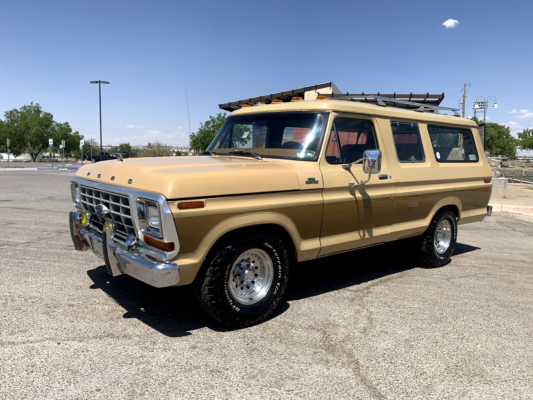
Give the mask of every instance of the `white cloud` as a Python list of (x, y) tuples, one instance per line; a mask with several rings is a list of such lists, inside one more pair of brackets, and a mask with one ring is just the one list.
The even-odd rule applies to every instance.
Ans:
[(518, 110), (514, 109), (509, 113), (514, 114), (519, 114), (518, 117), (519, 119), (532, 118), (533, 118), (533, 112), (532, 112), (527, 109), (522, 109)]
[(140, 126), (136, 126), (132, 124), (133, 125), (127, 125), (126, 128), (132, 129), (136, 129), (140, 128)]
[(460, 22), (454, 19), (448, 19), (441, 25), (443, 25), (448, 29), (450, 29), (456, 27), (459, 23)]

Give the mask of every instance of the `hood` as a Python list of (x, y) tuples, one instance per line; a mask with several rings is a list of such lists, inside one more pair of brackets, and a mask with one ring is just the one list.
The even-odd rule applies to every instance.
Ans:
[[(84, 166), (77, 171), (76, 177), (96, 182), (161, 194), (168, 199), (199, 198), (203, 197), (276, 191), (300, 190), (297, 176), (291, 168), (278, 164), (275, 160), (269, 159), (258, 160), (250, 158), (227, 156), (192, 156), (190, 157), (174, 157), (127, 159), (122, 162), (113, 160), (95, 163)], [(132, 179), (132, 183), (128, 184), (128, 179)]]

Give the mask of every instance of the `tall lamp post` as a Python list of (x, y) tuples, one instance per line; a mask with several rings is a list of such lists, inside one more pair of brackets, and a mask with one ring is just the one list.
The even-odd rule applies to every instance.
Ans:
[[(474, 116), (476, 116), (476, 111), (479, 109), (483, 109), (484, 113), (483, 120), (483, 144), (484, 150), (486, 147), (486, 139), (485, 141), (486, 135), (485, 126), (487, 109), (489, 104), (489, 99), (493, 99), (494, 103), (492, 108), (494, 109), (498, 109), (499, 108), (497, 102), (497, 100), (495, 96), (489, 96), (486, 100), (484, 96), (479, 96), (476, 100), (473, 107), (474, 111)], [(484, 100), (482, 101), (478, 101), (480, 98)]]
[(89, 83), (94, 84), (99, 84), (99, 101), (100, 121), (100, 142), (101, 154), (103, 153), (102, 136), (102, 122), (101, 103), (101, 84), (109, 84), (109, 82), (107, 81), (103, 81), (100, 80), (96, 81), (92, 81)]
[[(497, 102), (497, 100), (495, 96), (489, 96), (486, 100), (484, 96), (479, 96), (476, 100), (473, 107), (474, 111), (475, 114), (478, 109), (483, 109), (484, 111), (483, 123), (485, 124), (486, 118), (486, 114), (490, 99), (493, 99), (494, 103), (492, 108), (494, 109), (498, 109), (499, 108)], [(480, 98), (484, 100), (482, 101), (478, 101)]]

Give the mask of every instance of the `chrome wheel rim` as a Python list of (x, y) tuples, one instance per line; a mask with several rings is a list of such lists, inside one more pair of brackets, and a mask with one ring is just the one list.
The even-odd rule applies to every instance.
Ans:
[(246, 251), (239, 255), (233, 265), (228, 278), (228, 287), (231, 294), (235, 300), (244, 305), (252, 305), (264, 299), (268, 293), (273, 281), (274, 275), (274, 269), (271, 257), (263, 250), (257, 248), (253, 248)]
[(442, 254), (446, 252), (450, 246), (452, 234), (452, 230), (450, 222), (447, 220), (442, 220), (438, 225), (434, 237), (434, 245), (435, 249), (438, 254)]

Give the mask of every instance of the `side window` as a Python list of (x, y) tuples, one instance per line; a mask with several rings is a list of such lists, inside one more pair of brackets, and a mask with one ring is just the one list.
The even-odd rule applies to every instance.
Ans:
[(442, 126), (428, 125), (428, 130), (437, 162), (477, 162), (479, 159), (476, 148), (473, 135), (471, 130), (462, 128), (457, 128)]
[(363, 158), (364, 151), (378, 148), (372, 123), (368, 120), (364, 120), (347, 118), (337, 118), (334, 122), (326, 151), (326, 161), (331, 164), (344, 164), (353, 162)]
[(396, 149), (398, 160), (401, 162), (425, 162), (425, 156), (418, 125), (414, 123), (410, 123), (394, 121), (391, 121), (391, 128)]

